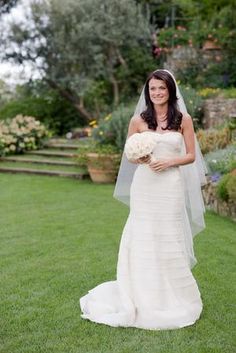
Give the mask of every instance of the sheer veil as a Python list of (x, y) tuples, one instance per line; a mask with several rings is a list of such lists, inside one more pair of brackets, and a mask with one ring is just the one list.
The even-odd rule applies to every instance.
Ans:
[[(188, 252), (191, 268), (196, 262), (193, 251), (192, 240), (193, 236), (200, 232), (205, 228), (204, 215), (205, 209), (201, 191), (201, 186), (206, 184), (206, 179), (207, 169), (195, 134), (195, 161), (191, 164), (180, 166), (185, 193), (185, 210), (183, 210), (184, 226), (186, 248)], [(129, 162), (124, 153), (123, 154), (113, 196), (117, 199), (129, 206), (130, 192), (130, 188), (137, 165)], [(166, 71), (171, 75), (175, 82), (178, 101), (178, 108), (184, 115), (187, 111), (185, 103), (175, 79), (171, 72), (167, 70)], [(146, 105), (144, 93), (144, 88), (143, 88), (137, 105), (134, 112), (134, 115), (139, 115), (146, 109)], [(186, 154), (184, 141), (182, 147), (182, 154)]]

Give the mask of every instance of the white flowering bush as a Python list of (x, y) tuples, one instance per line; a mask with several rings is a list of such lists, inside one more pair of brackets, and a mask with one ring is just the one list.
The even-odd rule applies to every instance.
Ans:
[(43, 139), (49, 136), (49, 133), (45, 126), (33, 117), (27, 116), (17, 115), (16, 117), (10, 120), (0, 122), (0, 156), (11, 154), (23, 153), (24, 151), (37, 149), (42, 145)]
[(130, 136), (127, 140), (125, 146), (125, 153), (128, 159), (130, 160), (134, 160), (150, 155), (152, 160), (153, 158), (152, 153), (156, 144), (155, 134), (151, 132), (144, 132), (140, 133), (136, 133)]

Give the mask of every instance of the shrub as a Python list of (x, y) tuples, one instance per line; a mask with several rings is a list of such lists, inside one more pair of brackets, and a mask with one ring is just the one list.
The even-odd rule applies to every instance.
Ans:
[(211, 151), (215, 151), (215, 150), (224, 148), (231, 143), (231, 132), (229, 128), (230, 127), (225, 127), (221, 129), (215, 129), (201, 130), (203, 129), (198, 130), (196, 134), (198, 139), (201, 150), (203, 154), (205, 154)]
[(224, 89), (220, 90), (220, 96), (224, 97), (225, 98), (236, 98), (236, 87), (231, 87)]
[(128, 127), (130, 119), (133, 114), (134, 110), (134, 106), (132, 105), (127, 106), (121, 105), (115, 110), (97, 123), (96, 121), (92, 122), (92, 125), (94, 128), (92, 132), (92, 135), (96, 141), (100, 144), (109, 144), (114, 146), (120, 151), (122, 151), (124, 146), (127, 135)]
[(158, 42), (161, 48), (167, 48), (176, 47), (184, 45), (192, 45), (192, 39), (186, 27), (182, 26), (177, 26), (176, 28), (172, 27), (164, 28), (161, 29), (158, 38)]
[(209, 98), (213, 97), (218, 96), (218, 94), (222, 91), (218, 88), (207, 87), (200, 89), (198, 92), (199, 95), (203, 98)]
[(222, 88), (218, 88), (206, 87), (199, 90), (198, 89), (198, 94), (203, 98), (210, 98), (214, 97), (231, 98), (236, 98), (236, 88), (234, 87)]
[(229, 198), (230, 199), (234, 201), (236, 201), (236, 174), (233, 174), (231, 173), (227, 183), (227, 187)]
[(225, 148), (226, 149), (221, 149), (207, 153), (204, 157), (205, 160), (207, 164), (209, 170), (211, 174), (217, 174), (215, 173), (225, 174), (230, 172), (234, 169), (236, 168), (236, 146), (234, 145), (230, 145)]
[(216, 192), (217, 196), (221, 199), (228, 202), (229, 196), (227, 188), (227, 183), (229, 179), (229, 174), (227, 174), (223, 176), (217, 185)]
[(180, 86), (180, 90), (184, 98), (184, 99), (188, 113), (190, 114), (193, 119), (194, 124), (195, 128), (199, 128), (201, 126), (201, 122), (203, 114), (203, 100), (196, 90), (189, 86)]
[(227, 174), (223, 176), (217, 185), (216, 192), (218, 197), (223, 200), (226, 201), (232, 200), (235, 201), (236, 199), (236, 174), (235, 176), (232, 172), (231, 174)]
[(22, 153), (27, 150), (35, 149), (41, 146), (42, 142), (45, 137), (49, 136), (49, 133), (45, 127), (37, 120), (33, 117), (27, 116), (17, 115), (14, 119), (0, 122), (0, 155), (13, 154), (18, 153)]
[(6, 104), (0, 107), (0, 119), (3, 120), (9, 118), (13, 118), (17, 115), (20, 114), (24, 116), (32, 116), (44, 124), (45, 124), (58, 135), (62, 135), (67, 132), (71, 130), (74, 126), (85, 126), (85, 120), (81, 117), (76, 109), (66, 100), (62, 98), (55, 92), (47, 91), (47, 92), (38, 97), (29, 96), (16, 99), (10, 101)]
[(97, 142), (92, 138), (89, 138), (84, 144), (80, 146), (78, 150), (78, 154), (75, 158), (75, 160), (78, 164), (79, 166), (87, 169), (88, 159), (88, 153), (96, 153), (102, 155), (108, 154), (109, 155), (115, 154), (119, 154), (119, 150), (113, 145), (109, 144), (101, 144)]

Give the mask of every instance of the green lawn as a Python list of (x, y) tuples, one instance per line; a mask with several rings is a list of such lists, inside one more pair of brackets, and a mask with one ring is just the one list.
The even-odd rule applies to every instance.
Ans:
[(16, 175), (0, 175), (0, 203), (1, 207), (0, 218), (1, 229), (0, 266), (1, 271), (0, 282), (0, 353), (147, 353), (234, 353), (236, 349), (234, 338), (235, 330), (234, 314), (235, 310), (235, 234), (235, 224), (229, 220), (208, 213), (206, 218), (207, 228), (195, 241), (195, 249), (198, 263), (193, 272), (199, 285), (204, 305), (202, 317), (194, 326), (172, 331), (151, 331), (132, 328), (114, 328), (89, 322), (80, 318), (79, 298), (96, 285), (107, 280), (115, 279), (118, 248), (121, 234), (128, 212), (127, 208), (112, 198), (113, 185), (95, 185), (88, 181), (80, 181), (60, 178)]

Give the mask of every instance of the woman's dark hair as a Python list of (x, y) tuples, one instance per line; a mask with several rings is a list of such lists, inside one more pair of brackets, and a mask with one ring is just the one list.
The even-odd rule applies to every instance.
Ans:
[(145, 111), (141, 113), (141, 117), (147, 124), (149, 129), (156, 130), (157, 126), (158, 126), (154, 106), (150, 98), (149, 91), (149, 81), (153, 78), (159, 80), (165, 81), (169, 94), (168, 106), (167, 117), (167, 124), (166, 128), (161, 128), (164, 130), (174, 130), (178, 131), (181, 125), (182, 119), (182, 113), (178, 110), (177, 105), (176, 86), (174, 81), (171, 75), (167, 71), (163, 70), (159, 70), (154, 72), (149, 75), (145, 84), (144, 91), (145, 99), (147, 107)]

